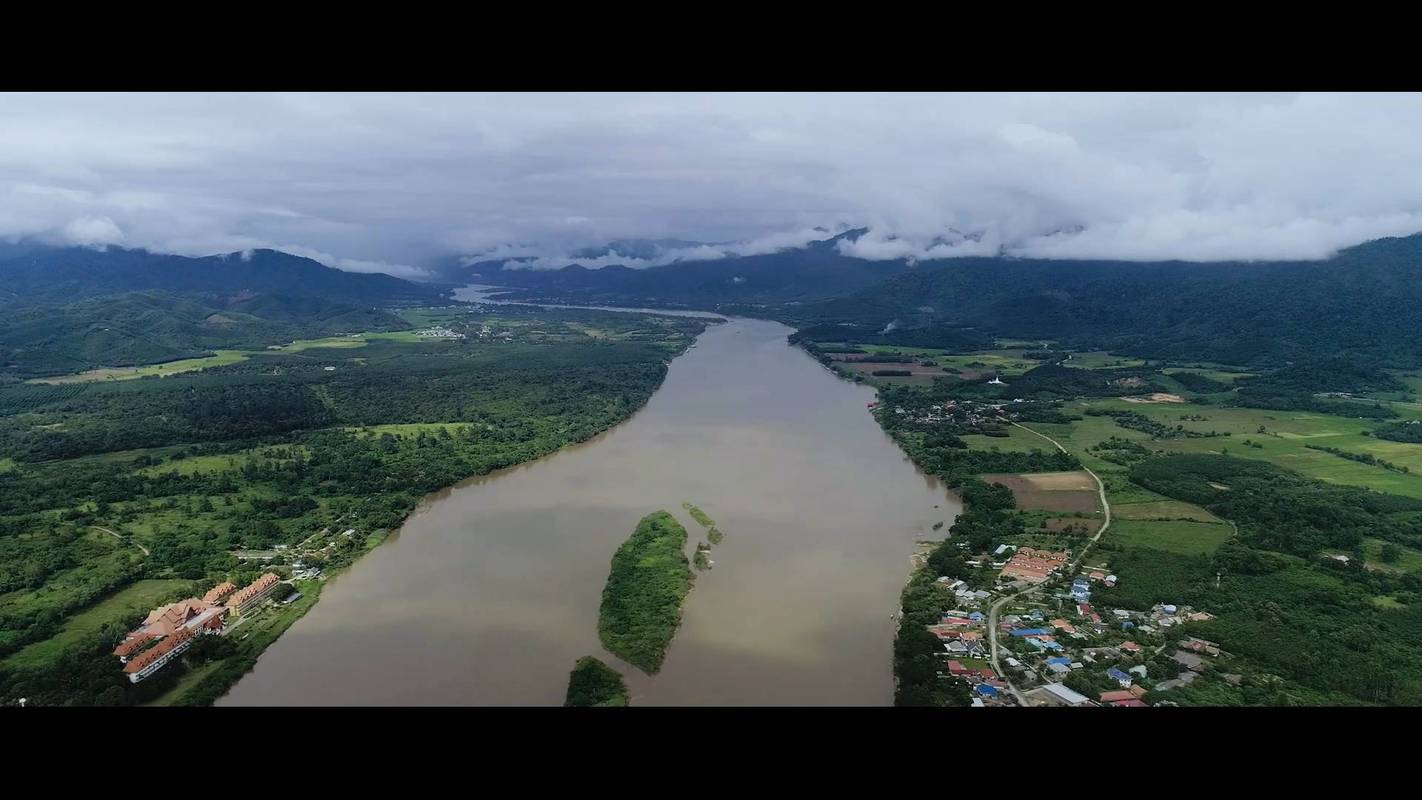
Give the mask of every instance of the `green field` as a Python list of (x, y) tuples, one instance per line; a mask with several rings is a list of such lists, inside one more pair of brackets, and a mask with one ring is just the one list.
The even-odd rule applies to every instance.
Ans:
[(1168, 375), (1172, 375), (1183, 372), (1194, 373), (1220, 382), (1231, 383), (1241, 378), (1254, 376), (1254, 373), (1244, 372), (1211, 367), (1190, 367), (1186, 368), (1174, 367), (1161, 370)]
[(1386, 542), (1376, 538), (1364, 538), (1363, 543), (1363, 550), (1365, 557), (1365, 563), (1368, 567), (1383, 570), (1407, 572), (1422, 572), (1422, 551), (1398, 545), (1401, 554), (1396, 563), (1388, 564), (1381, 560), (1381, 551)]
[(1061, 363), (1066, 366), (1088, 369), (1118, 368), (1125, 367), (1136, 367), (1144, 365), (1145, 361), (1141, 359), (1114, 355), (1104, 351), (1092, 351), (1088, 352), (1073, 352), (1069, 358)]
[(50, 384), (58, 384), (114, 380), (125, 380), (156, 376), (161, 377), (187, 372), (198, 371), (208, 368), (228, 365), (244, 361), (251, 356), (248, 352), (232, 350), (218, 350), (211, 356), (187, 359), (157, 364), (132, 367), (101, 368), (71, 375), (39, 379), (32, 379), (27, 383)]
[[(1120, 470), (1115, 466), (1085, 452), (1085, 448), (1113, 436), (1139, 441), (1149, 448), (1172, 452), (1220, 452), (1244, 458), (1264, 460), (1326, 482), (1360, 486), (1422, 499), (1422, 445), (1387, 441), (1361, 434), (1377, 425), (1375, 421), (1309, 412), (1209, 406), (1191, 403), (1140, 404), (1110, 398), (1067, 404), (1066, 408), (1077, 414), (1088, 407), (1133, 411), (1161, 423), (1203, 433), (1211, 432), (1230, 433), (1228, 437), (1150, 440), (1144, 433), (1119, 427), (1110, 416), (1089, 416), (1068, 426), (1039, 424), (1030, 426), (1061, 440), (1092, 469)], [(1413, 471), (1406, 475), (1308, 448), (1309, 444), (1332, 447), (1352, 453), (1368, 453)], [(1182, 415), (1206, 417), (1204, 421), (1181, 420)], [(1245, 445), (1246, 439), (1260, 446)]]
[(83, 642), (94, 635), (104, 626), (112, 622), (142, 617), (162, 600), (191, 583), (184, 580), (141, 580), (112, 595), (94, 606), (71, 617), (66, 621), (60, 633), (48, 639), (34, 643), (10, 655), (5, 661), (7, 666), (38, 667), (54, 659), (66, 648)]
[(1172, 500), (1141, 502), (1126, 504), (1113, 504), (1112, 508), (1113, 518), (1124, 520), (1191, 520), (1200, 522), (1219, 523), (1220, 519), (1204, 509), (1188, 503)]
[[(26, 382), (37, 384), (59, 384), (116, 380), (127, 380), (148, 377), (163, 377), (240, 363), (262, 352), (291, 354), (318, 348), (352, 348), (365, 346), (368, 338), (391, 338), (401, 336), (398, 332), (391, 334), (361, 334), (354, 336), (335, 337), (307, 340), (298, 340), (283, 346), (273, 346), (264, 351), (217, 350), (210, 356), (140, 366), (100, 368), (70, 375), (33, 379)], [(411, 333), (409, 338), (394, 338), (395, 342), (416, 340)]]
[(442, 428), (452, 433), (467, 428), (474, 427), (474, 423), (462, 422), (442, 422), (440, 423), (411, 423), (387, 424), (353, 427), (346, 427), (342, 429), (363, 436), (377, 436), (388, 434), (400, 437), (412, 436), (416, 437), (422, 433), (437, 435)]
[(1105, 535), (1114, 543), (1122, 546), (1150, 548), (1188, 555), (1212, 553), (1232, 535), (1232, 529), (1228, 524), (1176, 521), (1127, 520), (1116, 520)]

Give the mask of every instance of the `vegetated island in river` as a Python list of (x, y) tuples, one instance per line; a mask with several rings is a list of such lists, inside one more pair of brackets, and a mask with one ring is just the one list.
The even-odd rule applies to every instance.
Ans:
[(599, 633), (601, 641), (608, 651), (651, 675), (658, 671), (681, 619), (681, 603), (692, 586), (693, 574), (684, 551), (688, 536), (685, 528), (666, 511), (657, 511), (643, 518), (630, 538), (620, 546), (612, 558), (610, 574), (603, 593), (599, 617)]
[(716, 527), (716, 523), (700, 508), (688, 502), (683, 502), (683, 508), (703, 527), (708, 529), (708, 538), (712, 545), (720, 544), (723, 538), (722, 532)]
[(629, 705), (628, 691), (621, 674), (594, 656), (585, 656), (578, 659), (570, 675), (564, 706), (569, 707), (625, 707)]

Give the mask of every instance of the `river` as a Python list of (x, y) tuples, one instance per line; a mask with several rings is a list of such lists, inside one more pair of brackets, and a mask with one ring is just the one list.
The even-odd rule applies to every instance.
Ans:
[[(395, 535), (325, 586), (319, 603), (270, 647), (218, 705), (559, 705), (577, 657), (594, 654), (625, 674), (633, 705), (889, 705), (892, 701), (892, 643), (895, 613), (915, 540), (942, 537), (931, 526), (951, 522), (960, 505), (936, 479), (919, 472), (867, 413), (874, 391), (839, 379), (785, 339), (792, 330), (775, 322), (734, 318), (706, 330), (695, 346), (673, 362), (663, 385), (634, 417), (594, 439), (523, 465), (467, 481), (430, 496)], [(659, 674), (649, 677), (604, 651), (597, 640), (597, 612), (612, 554), (646, 513), (664, 508), (687, 526), (690, 552), (705, 533), (681, 507), (685, 500), (702, 507), (726, 535), (685, 601), (683, 622)]]

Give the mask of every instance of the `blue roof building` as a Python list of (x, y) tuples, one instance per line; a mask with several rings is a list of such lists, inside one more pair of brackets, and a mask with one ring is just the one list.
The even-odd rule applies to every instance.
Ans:
[(1045, 628), (1031, 628), (1029, 629), (1017, 629), (1010, 631), (1011, 635), (1019, 637), (1039, 635), (1050, 635), (1053, 630)]
[(1068, 657), (1059, 656), (1046, 659), (1046, 664), (1058, 664), (1066, 666), (1070, 666), (1071, 661)]
[(1106, 675), (1116, 681), (1124, 688), (1129, 687), (1133, 681), (1132, 677), (1128, 674), (1114, 667), (1108, 669)]
[(978, 611), (974, 611), (968, 615), (968, 619), (975, 621), (981, 621), (986, 617), (983, 613)]
[(999, 693), (995, 687), (987, 684), (979, 684), (974, 688), (978, 694), (984, 697), (996, 697)]

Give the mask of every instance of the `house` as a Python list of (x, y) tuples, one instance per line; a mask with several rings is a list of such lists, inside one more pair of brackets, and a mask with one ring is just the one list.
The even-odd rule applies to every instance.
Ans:
[(1090, 605), (1086, 603), (1077, 603), (1077, 613), (1081, 616), (1089, 616), (1092, 612)]
[(1132, 698), (1133, 699), (1121, 700), (1110, 703), (1109, 705), (1113, 707), (1147, 707), (1147, 704), (1138, 699)]
[(1100, 702), (1111, 703), (1137, 699), (1130, 691), (1124, 690), (1117, 690), (1113, 691), (1102, 692), (1099, 697)]
[(1134, 682), (1131, 676), (1115, 667), (1112, 667), (1106, 671), (1107, 676), (1118, 682), (1124, 688), (1128, 687)]
[(1042, 691), (1051, 696), (1059, 703), (1071, 706), (1081, 706), (1090, 704), (1090, 699), (1059, 683), (1049, 683), (1041, 687)]
[(1128, 690), (1132, 695), (1138, 699), (1143, 697), (1147, 693), (1146, 689), (1138, 684), (1133, 684)]
[(1046, 628), (1021, 628), (1010, 631), (1010, 635), (1017, 637), (1026, 637), (1047, 636), (1051, 635), (1051, 630)]
[(1172, 657), (1175, 661), (1193, 672), (1198, 672), (1203, 671), (1204, 667), (1203, 659), (1199, 656), (1183, 650), (1177, 650)]
[(1052, 619), (1049, 624), (1054, 628), (1065, 633), (1073, 633), (1075, 629), (1066, 619)]
[(1009, 667), (1017, 668), (1021, 666), (1021, 662), (1014, 658), (1009, 656), (1006, 660)]
[(1133, 654), (1140, 652), (1143, 648), (1132, 641), (1124, 641), (1119, 647), (1122, 651)]
[(1129, 673), (1144, 678), (1148, 676), (1148, 671), (1146, 665), (1137, 665), (1126, 671)]
[(1056, 675), (1064, 675), (1071, 672), (1070, 666), (1066, 664), (1056, 663), (1048, 663), (1046, 666), (1047, 671)]
[(972, 671), (959, 662), (955, 660), (950, 660), (948, 663), (948, 668), (951, 675), (963, 675)]

